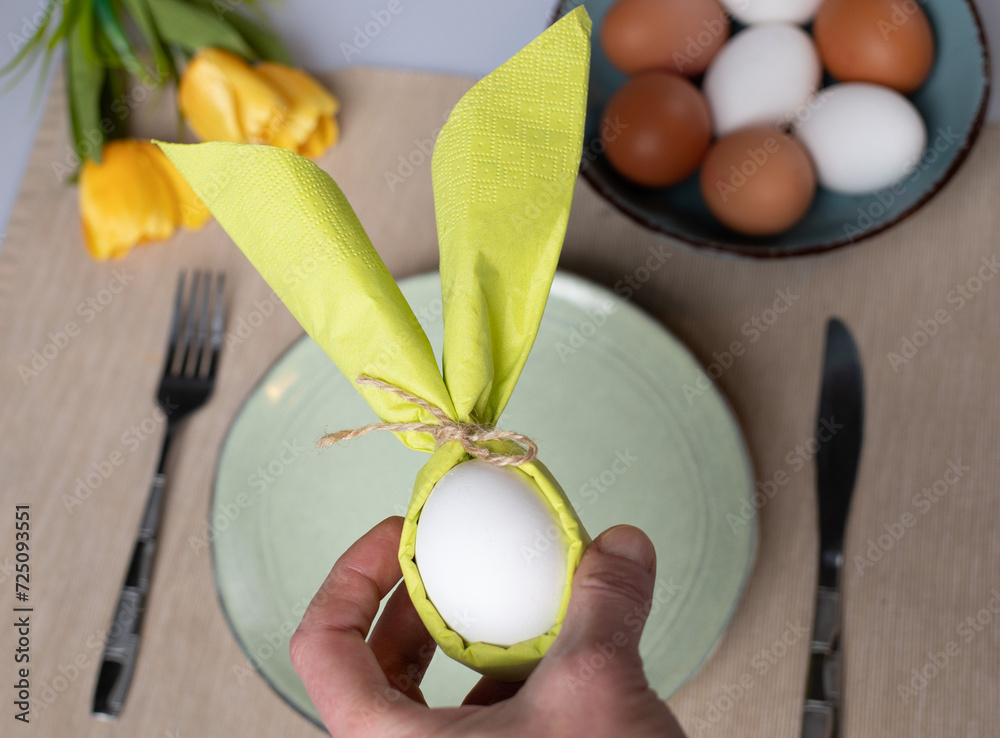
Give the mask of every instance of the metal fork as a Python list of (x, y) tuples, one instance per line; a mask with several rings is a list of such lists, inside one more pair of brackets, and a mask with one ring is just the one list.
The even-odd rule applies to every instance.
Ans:
[(94, 714), (115, 718), (120, 715), (131, 682), (138, 653), (142, 617), (149, 590), (158, 529), (165, 500), (166, 482), (165, 470), (169, 448), (181, 421), (206, 403), (213, 391), (222, 343), (224, 311), (224, 275), (195, 271), (185, 303), (186, 274), (181, 272), (176, 294), (165, 363), (156, 395), (157, 402), (166, 419), (166, 428), (159, 460), (137, 535), (133, 554), (107, 636), (104, 654), (96, 685), (92, 710)]

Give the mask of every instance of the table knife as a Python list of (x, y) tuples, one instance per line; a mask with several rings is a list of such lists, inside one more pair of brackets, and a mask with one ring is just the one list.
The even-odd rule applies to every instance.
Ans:
[(864, 394), (862, 369), (857, 347), (845, 323), (832, 317), (827, 324), (816, 432), (817, 451), (815, 456), (820, 546), (818, 585), (810, 650), (810, 662), (804, 709), (802, 738), (832, 738), (840, 733), (841, 677), (841, 629), (840, 578), (843, 560), (843, 540), (861, 453), (864, 419)]

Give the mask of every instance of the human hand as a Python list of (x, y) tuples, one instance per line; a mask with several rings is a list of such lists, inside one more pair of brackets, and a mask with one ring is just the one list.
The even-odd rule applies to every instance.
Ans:
[(630, 526), (615, 526), (599, 536), (584, 556), (574, 578), (571, 598), (560, 635), (527, 681), (510, 684), (483, 677), (458, 707), (428, 709), (418, 686), (436, 647), (411, 603), (405, 585), (396, 589), (366, 642), (380, 602), (402, 577), (396, 554), (403, 520), (394, 516), (377, 525), (343, 554), (311, 603), (290, 643), (291, 660), (333, 738), (360, 736), (424, 737), (453, 736), (656, 736), (660, 738), (685, 738), (673, 714), (647, 684), (637, 646), (652, 599), (656, 567), (654, 547), (644, 533)]

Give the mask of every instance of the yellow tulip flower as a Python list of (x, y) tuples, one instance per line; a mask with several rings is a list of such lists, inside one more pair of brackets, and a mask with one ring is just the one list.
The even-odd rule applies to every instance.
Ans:
[(122, 139), (109, 142), (103, 149), (102, 164), (88, 159), (83, 165), (79, 182), (79, 208), (87, 248), (95, 259), (121, 258), (135, 245), (168, 238), (180, 224), (189, 229), (199, 229), (209, 217), (209, 211), (161, 151), (148, 141)]
[(207, 48), (198, 52), (182, 74), (178, 94), (180, 109), (195, 133), (203, 140), (270, 144), (313, 158), (320, 156), (336, 142), (340, 132), (334, 117), (338, 107), (338, 101), (311, 77), (302, 71), (273, 62), (262, 62), (252, 67), (235, 54), (215, 48)]
[(339, 102), (311, 77), (303, 71), (272, 62), (262, 62), (253, 69), (262, 76), (285, 96), (288, 106), (284, 124), (272, 139), (271, 144), (287, 149), (308, 157), (318, 157), (334, 144), (339, 136), (339, 128), (334, 117), (339, 108)]

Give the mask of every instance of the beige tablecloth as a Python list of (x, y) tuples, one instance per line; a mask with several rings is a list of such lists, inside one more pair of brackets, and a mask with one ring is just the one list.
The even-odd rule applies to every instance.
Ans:
[[(806, 663), (816, 564), (814, 482), (808, 442), (813, 434), (824, 324), (831, 313), (844, 317), (858, 338), (866, 370), (868, 413), (865, 446), (847, 542), (845, 735), (986, 737), (1000, 725), (1000, 613), (1000, 512), (1000, 397), (995, 390), (1000, 340), (1000, 128), (991, 126), (954, 182), (915, 218), (864, 245), (815, 258), (765, 262), (712, 258), (656, 239), (601, 202), (584, 182), (578, 187), (561, 266), (609, 286), (633, 280), (633, 299), (685, 341), (706, 366), (719, 361), (719, 382), (745, 430), (761, 490), (759, 559), (731, 628), (705, 669), (671, 701), (691, 736), (798, 736)], [(157, 455), (161, 430), (152, 399), (161, 364), (175, 278), (180, 267), (223, 269), (230, 275), (232, 322), (249, 316), (271, 292), (217, 225), (139, 250), (122, 262), (98, 265), (85, 255), (77, 225), (76, 193), (55, 174), (70, 154), (61, 84), (55, 86), (0, 258), (0, 479), (0, 606), (6, 613), (0, 632), (1, 733), (15, 736), (307, 736), (320, 734), (251, 674), (215, 600), (209, 553), (188, 546), (189, 537), (203, 533), (216, 458), (226, 429), (256, 380), (301, 330), (280, 306), (224, 357), (218, 389), (209, 407), (191, 418), (180, 439), (139, 665), (124, 715), (118, 723), (99, 722), (89, 715), (97, 661)], [(436, 268), (436, 246), (429, 162), (420, 153), (469, 84), (465, 79), (358, 68), (326, 78), (342, 101), (343, 140), (320, 162), (341, 184), (392, 272), (400, 277)], [(31, 504), (31, 725), (14, 725), (14, 648), (14, 504)], [(650, 249), (665, 251), (663, 267), (649, 274), (644, 267)]]

